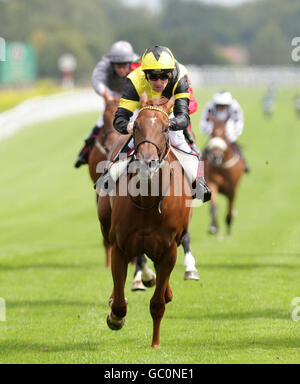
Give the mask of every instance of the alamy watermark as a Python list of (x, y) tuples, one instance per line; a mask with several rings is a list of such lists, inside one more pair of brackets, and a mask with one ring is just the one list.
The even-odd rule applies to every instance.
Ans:
[[(188, 174), (184, 171), (187, 180), (191, 182), (183, 184), (182, 173), (178, 171), (178, 161), (170, 162), (172, 163), (155, 161), (148, 164), (137, 160), (131, 162), (125, 155), (120, 157), (121, 161), (112, 165), (107, 173), (107, 161), (99, 162), (96, 170), (98, 174), (106, 174), (106, 178), (101, 177), (96, 184), (96, 191), (99, 196), (104, 196), (108, 194), (111, 196), (130, 196), (132, 199), (139, 196), (144, 197), (165, 197), (171, 195), (171, 189), (174, 196), (186, 197), (185, 202), (186, 206), (201, 206), (203, 199), (203, 189), (197, 187), (196, 182), (197, 177), (203, 174), (204, 164), (197, 161), (196, 167)], [(199, 204), (191, 203), (190, 196), (196, 196), (200, 200)], [(119, 181), (117, 191), (115, 187), (117, 179)], [(113, 175), (112, 178), (107, 176)], [(105, 182), (100, 182), (101, 179)]]
[(6, 61), (6, 42), (4, 38), (0, 37), (0, 62)]
[(291, 43), (292, 46), (295, 47), (292, 52), (291, 56), (293, 61), (295, 62), (299, 62), (300, 60), (300, 37), (294, 37)]
[(6, 303), (4, 299), (2, 298), (0, 298), (0, 322), (5, 322), (6, 320)]
[(300, 297), (296, 297), (298, 298), (294, 298), (291, 304), (291, 305), (293, 309), (292, 313), (292, 317), (293, 321), (297, 322), (300, 321)]

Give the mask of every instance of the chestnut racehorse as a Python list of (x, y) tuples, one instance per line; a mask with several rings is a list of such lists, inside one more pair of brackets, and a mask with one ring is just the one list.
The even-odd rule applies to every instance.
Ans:
[[(113, 122), (114, 116), (119, 104), (119, 98), (117, 97), (112, 98), (106, 91), (103, 96), (105, 103), (105, 109), (103, 117), (104, 125), (102, 129), (100, 129), (99, 133), (89, 157), (89, 170), (90, 176), (95, 185), (100, 175), (97, 171), (97, 167), (99, 163), (103, 162), (103, 167), (108, 158), (109, 153), (113, 148), (114, 144), (121, 135), (113, 128)], [(104, 239), (104, 243), (106, 254), (106, 265), (108, 268), (111, 264), (111, 247)]]
[(216, 198), (218, 193), (225, 195), (228, 199), (228, 212), (226, 217), (227, 231), (227, 235), (231, 236), (231, 227), (233, 216), (233, 206), (239, 182), (244, 171), (244, 161), (236, 151), (232, 147), (230, 142), (226, 136), (226, 122), (220, 122), (211, 117), (214, 123), (214, 127), (211, 138), (204, 152), (205, 154), (205, 177), (208, 185), (212, 192), (211, 205), (211, 224), (209, 228), (209, 233), (213, 234), (217, 234), (219, 230), (217, 222), (216, 207)]
[[(89, 171), (91, 179), (95, 184), (104, 169), (110, 154), (114, 157), (116, 149), (128, 139), (128, 136), (122, 136), (114, 129), (113, 122), (115, 113), (119, 105), (119, 97), (111, 97), (108, 92), (105, 92), (103, 96), (105, 103), (105, 110), (103, 115), (104, 125), (99, 133), (89, 157)], [(147, 265), (147, 260), (143, 254), (137, 257), (136, 262), (135, 278), (133, 283), (132, 290), (144, 290), (148, 287), (151, 287), (155, 285), (155, 275), (151, 269)], [(106, 266), (110, 268), (111, 262), (111, 246), (104, 238), (103, 240), (106, 253)], [(100, 168), (98, 164), (102, 164)], [(136, 274), (140, 271), (139, 275)]]
[[(138, 172), (121, 177), (116, 183), (115, 196), (104, 194), (100, 195), (98, 203), (98, 212), (104, 238), (112, 245), (112, 273), (114, 286), (110, 301), (111, 310), (107, 318), (107, 324), (113, 330), (119, 330), (123, 327), (127, 310), (127, 301), (124, 294), (124, 290), (127, 274), (128, 263), (137, 256), (144, 253), (154, 262), (157, 274), (156, 279), (156, 288), (150, 303), (150, 310), (153, 320), (153, 330), (152, 347), (157, 348), (160, 344), (160, 324), (165, 311), (165, 304), (171, 301), (173, 296), (169, 283), (170, 275), (175, 265), (177, 257), (177, 247), (182, 243), (183, 237), (187, 233), (191, 217), (191, 189), (181, 166), (170, 149), (168, 134), (169, 130), (168, 116), (174, 103), (174, 97), (164, 104), (154, 99), (148, 102), (147, 96), (143, 95), (140, 101), (141, 109), (134, 125), (135, 163), (143, 165), (144, 172)], [(147, 181), (151, 186), (153, 178), (162, 180), (161, 174), (166, 170), (168, 176), (165, 182), (161, 182), (159, 186), (159, 195), (154, 196), (141, 194), (133, 196), (130, 192), (130, 182), (137, 177), (140, 181), (147, 176)], [(124, 180), (129, 192), (121, 196), (120, 187)], [(175, 184), (180, 180), (182, 194), (175, 195)]]

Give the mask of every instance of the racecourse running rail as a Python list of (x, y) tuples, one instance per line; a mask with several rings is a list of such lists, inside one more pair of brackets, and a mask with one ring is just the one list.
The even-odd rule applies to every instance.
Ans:
[(13, 135), (25, 127), (29, 125), (52, 120), (62, 117), (72, 115), (93, 111), (98, 111), (103, 110), (103, 99), (96, 95), (93, 90), (85, 89), (80, 89), (80, 90), (64, 92), (60, 94), (48, 96), (38, 97), (25, 101), (10, 110), (0, 113), (0, 141)]

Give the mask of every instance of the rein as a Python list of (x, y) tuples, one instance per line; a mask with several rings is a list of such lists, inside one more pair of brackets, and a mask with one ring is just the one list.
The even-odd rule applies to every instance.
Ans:
[[(135, 142), (134, 148), (136, 154), (138, 149), (142, 144), (148, 143), (152, 145), (158, 150), (160, 168), (165, 158), (169, 155), (171, 147), (170, 145), (169, 138), (167, 137), (164, 144), (161, 149), (155, 142), (146, 139), (141, 141), (137, 144)], [(139, 205), (135, 202), (133, 197), (129, 194), (132, 204), (138, 209), (144, 211), (149, 211), (157, 207), (160, 214), (161, 214), (161, 205), (164, 198), (172, 183), (173, 174), (171, 171), (170, 176), (170, 182), (166, 189), (162, 194), (163, 195), (158, 197), (158, 202), (149, 207), (143, 207)], [(150, 106), (146, 106), (141, 108), (138, 115), (139, 116), (142, 111), (147, 110), (152, 110), (160, 112), (169, 120), (169, 115), (165, 111), (158, 107)], [(134, 142), (135, 140), (135, 134), (134, 136)], [(166, 149), (166, 153), (164, 153)]]

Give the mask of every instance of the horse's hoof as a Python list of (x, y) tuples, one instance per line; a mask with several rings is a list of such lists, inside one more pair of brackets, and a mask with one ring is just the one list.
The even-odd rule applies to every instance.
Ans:
[(196, 280), (196, 281), (200, 280), (200, 277), (197, 270), (193, 271), (186, 271), (184, 276), (184, 280)]
[(155, 286), (156, 282), (156, 276), (154, 272), (149, 268), (148, 269), (147, 267), (143, 269), (142, 274), (142, 281), (145, 287), (151, 287)]
[(111, 311), (107, 317), (107, 324), (110, 329), (114, 331), (116, 331), (121, 330), (125, 323), (125, 317), (123, 318), (119, 318), (113, 315)]
[(218, 233), (218, 229), (217, 227), (212, 225), (212, 226), (209, 227), (208, 232), (209, 234), (214, 235)]
[(154, 349), (160, 349), (160, 344), (153, 344), (150, 346)]
[(131, 291), (146, 291), (147, 289), (146, 287), (141, 280), (139, 281), (134, 281), (131, 287)]
[(144, 285), (144, 286), (149, 288), (155, 286), (156, 284), (156, 277), (154, 276), (151, 280), (147, 281), (143, 280), (142, 281)]

